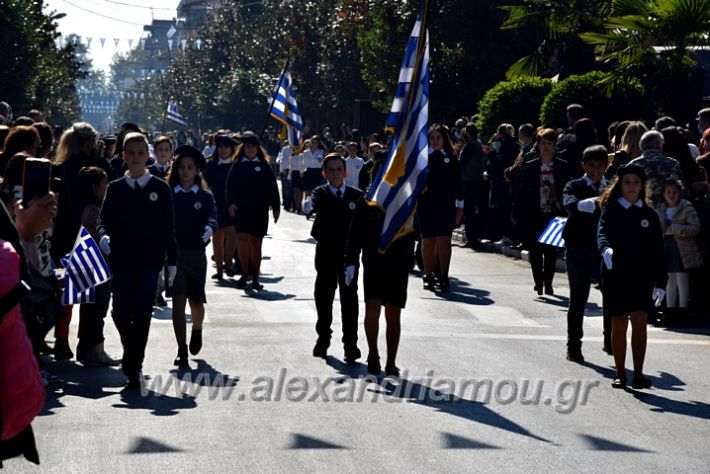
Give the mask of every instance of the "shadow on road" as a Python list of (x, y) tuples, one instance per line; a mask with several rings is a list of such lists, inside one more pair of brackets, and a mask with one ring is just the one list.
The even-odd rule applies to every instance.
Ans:
[(491, 305), (495, 303), (492, 299), (489, 298), (490, 292), (486, 290), (471, 288), (468, 282), (454, 278), (450, 278), (450, 291), (445, 293), (438, 291), (434, 293), (439, 297), (448, 301), (474, 305)]

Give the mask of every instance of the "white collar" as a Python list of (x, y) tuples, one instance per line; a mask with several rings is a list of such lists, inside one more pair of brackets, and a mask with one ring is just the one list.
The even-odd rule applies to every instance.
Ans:
[(259, 161), (258, 155), (257, 157), (256, 155), (253, 159), (249, 159), (245, 156), (243, 156), (240, 160), (240, 162), (255, 162)]
[(155, 165), (158, 168), (162, 170), (165, 170), (169, 168), (170, 166), (170, 164), (169, 163), (161, 164), (156, 162)]
[[(608, 183), (605, 177), (601, 177), (603, 178), (599, 181), (599, 188), (601, 189), (606, 187)], [(593, 181), (585, 174), (583, 176), (584, 181), (591, 187), (595, 186), (594, 185)]]
[(330, 190), (333, 194), (337, 196), (337, 191), (341, 191), (341, 197), (344, 196), (346, 188), (346, 186), (344, 182), (343, 185), (339, 188), (337, 188), (329, 184), (328, 186)]
[(231, 164), (232, 162), (231, 158), (223, 159), (220, 157), (218, 157), (218, 164), (220, 165), (227, 164)]
[(641, 208), (644, 206), (640, 198), (636, 202), (632, 203), (627, 200), (623, 197), (618, 198), (619, 205), (620, 204), (625, 208), (623, 209), (628, 209), (633, 205), (639, 208)]
[(179, 185), (175, 186), (174, 191), (176, 194), (182, 192), (186, 193), (190, 193), (191, 192), (196, 194), (198, 192), (199, 188), (196, 184), (192, 184), (194, 185), (186, 191), (182, 186)]
[(144, 188), (152, 176), (146, 168), (143, 175), (137, 179), (131, 178), (129, 175), (129, 171), (126, 171), (125, 174), (126, 181), (131, 188), (135, 188), (135, 183), (137, 182), (140, 188)]

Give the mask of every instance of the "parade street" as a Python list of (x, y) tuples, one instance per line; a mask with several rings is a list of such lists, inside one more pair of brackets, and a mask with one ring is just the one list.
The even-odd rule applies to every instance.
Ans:
[[(707, 318), (692, 326), (675, 329), (649, 326), (646, 372), (654, 388), (642, 391), (612, 389), (613, 361), (602, 349), (601, 295), (593, 289), (584, 326), (584, 365), (565, 360), (567, 276), (558, 272), (554, 282), (556, 296), (536, 296), (528, 263), (497, 255), (455, 247), (452, 260), (450, 293), (445, 297), (423, 290), (419, 274), (411, 273), (407, 306), (402, 315), (402, 335), (398, 364), (402, 370), (401, 380), (365, 380), (367, 347), (361, 326), (359, 345), (364, 357), (356, 364), (344, 364), (338, 302), (336, 297), (333, 338), (327, 360), (312, 357), (316, 316), (313, 297), (315, 244), (309, 236), (311, 223), (299, 215), (284, 213), (264, 241), (263, 291), (237, 290), (234, 279), (208, 280), (204, 346), (199, 356), (189, 358), (191, 370), (177, 372), (172, 365), (176, 350), (169, 307), (154, 312), (144, 368), (147, 383), (142, 391), (124, 389), (125, 378), (118, 369), (85, 368), (73, 361), (51, 362), (46, 368), (64, 381), (49, 387), (45, 410), (32, 422), (42, 463), (39, 468), (16, 458), (5, 462), (9, 472), (412, 472), (593, 472), (610, 471), (705, 472), (710, 464), (710, 384), (707, 369), (710, 365), (710, 329)], [(106, 346), (109, 353), (120, 357), (121, 345), (110, 315), (106, 322)], [(78, 317), (73, 318), (70, 343), (75, 346)], [(380, 352), (385, 355), (383, 316), (380, 333)]]

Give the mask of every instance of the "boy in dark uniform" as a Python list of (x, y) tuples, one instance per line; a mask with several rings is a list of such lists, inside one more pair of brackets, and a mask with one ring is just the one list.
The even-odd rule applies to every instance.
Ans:
[(315, 263), (317, 274), (314, 293), (318, 319), (316, 325), (318, 338), (312, 353), (314, 357), (326, 358), (332, 332), (333, 303), (336, 287), (339, 287), (340, 296), (345, 362), (353, 362), (362, 356), (357, 346), (358, 312), (357, 283), (346, 285), (344, 271), (344, 258), (349, 227), (357, 203), (363, 195), (359, 189), (346, 185), (344, 181), (346, 174), (346, 161), (336, 152), (325, 157), (323, 164), (323, 174), (328, 183), (315, 188), (310, 198), (316, 215), (311, 234), (317, 241)]
[(148, 171), (154, 176), (166, 181), (171, 167), (172, 149), (173, 147), (169, 137), (165, 136), (160, 136), (153, 144), (156, 158), (156, 162), (147, 167)]
[[(567, 359), (581, 364), (584, 360), (581, 350), (583, 331), (583, 318), (590, 291), (591, 280), (600, 281), (601, 258), (597, 249), (596, 234), (600, 213), (598, 198), (608, 184), (604, 176), (608, 161), (607, 149), (600, 145), (595, 145), (584, 150), (582, 158), (582, 167), (585, 173), (582, 177), (569, 181), (565, 186), (563, 193), (563, 204), (569, 215), (563, 234), (566, 246), (566, 260), (570, 291), (570, 298), (567, 319), (568, 328)], [(610, 330), (608, 318), (604, 317), (604, 348), (610, 352)]]
[(101, 250), (109, 256), (112, 272), (113, 318), (120, 335), (124, 350), (121, 368), (128, 379), (128, 388), (139, 388), (141, 383), (141, 372), (147, 341), (158, 277), (167, 257), (168, 269), (168, 285), (171, 286), (176, 274), (177, 248), (174, 231), (174, 217), (172, 193), (167, 183), (153, 177), (146, 169), (148, 154), (148, 143), (141, 133), (129, 133), (124, 137), (122, 154), (128, 169), (124, 177), (110, 183), (101, 209), (99, 233)]

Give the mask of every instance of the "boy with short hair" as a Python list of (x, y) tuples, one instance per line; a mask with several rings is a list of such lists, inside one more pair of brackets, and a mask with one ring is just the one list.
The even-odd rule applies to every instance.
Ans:
[(345, 179), (346, 184), (353, 187), (359, 187), (359, 175), (365, 163), (363, 159), (357, 156), (357, 143), (353, 142), (349, 142), (347, 145), (346, 165), (347, 175)]
[[(592, 279), (600, 283), (601, 258), (597, 246), (597, 227), (601, 212), (598, 202), (600, 196), (608, 184), (604, 176), (608, 161), (607, 150), (599, 144), (585, 149), (582, 158), (582, 167), (585, 173), (582, 177), (569, 181), (563, 190), (563, 204), (570, 215), (563, 231), (566, 247), (566, 261), (570, 290), (570, 298), (567, 316), (568, 328), (567, 359), (581, 364), (584, 360), (581, 350), (583, 331), (583, 320), (585, 308), (588, 300)], [(611, 352), (610, 338), (611, 334), (610, 323), (604, 317), (604, 350)]]
[(340, 295), (344, 351), (345, 361), (351, 363), (362, 356), (357, 346), (358, 314), (357, 283), (346, 285), (344, 273), (344, 257), (350, 223), (358, 202), (364, 194), (359, 189), (345, 184), (346, 170), (346, 160), (337, 153), (331, 153), (322, 161), (323, 175), (327, 183), (316, 188), (311, 195), (311, 200), (316, 217), (310, 234), (317, 240), (315, 259), (315, 266), (317, 273), (314, 294), (318, 318), (316, 325), (318, 337), (312, 356), (325, 358), (330, 344), (333, 303), (336, 287), (339, 288)]
[(165, 181), (154, 177), (146, 170), (146, 162), (149, 155), (147, 139), (141, 133), (129, 133), (124, 138), (122, 155), (126, 163), (127, 169), (125, 176), (110, 183), (101, 209), (99, 233), (101, 249), (109, 258), (112, 271), (113, 319), (120, 334), (123, 347), (122, 369), (128, 379), (128, 388), (140, 388), (141, 371), (145, 353), (158, 277), (167, 257), (168, 271), (168, 285), (172, 285), (176, 273), (177, 247), (174, 232), (174, 214), (171, 190)]

